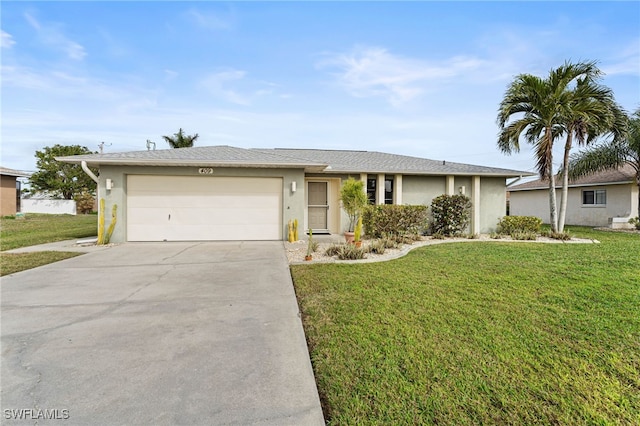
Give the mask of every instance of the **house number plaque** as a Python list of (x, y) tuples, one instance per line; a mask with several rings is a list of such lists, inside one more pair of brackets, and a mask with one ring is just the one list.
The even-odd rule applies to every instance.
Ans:
[(198, 171), (199, 174), (202, 174), (209, 175), (214, 173), (214, 169), (212, 168), (199, 168)]

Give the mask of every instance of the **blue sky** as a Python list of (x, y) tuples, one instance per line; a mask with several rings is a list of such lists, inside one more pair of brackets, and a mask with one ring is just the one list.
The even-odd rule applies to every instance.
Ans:
[(528, 148), (517, 155), (505, 156), (496, 149), (496, 111), (506, 87), (519, 72), (543, 76), (566, 60), (596, 60), (606, 75), (601, 82), (613, 89), (618, 102), (630, 112), (640, 107), (640, 2), (135, 2), (1, 2), (2, 166), (25, 170), (35, 170), (34, 151), (55, 144), (79, 144), (97, 152), (99, 142), (105, 141), (105, 152), (144, 150), (148, 138), (160, 149), (169, 148), (160, 136), (175, 133), (181, 126), (188, 134), (199, 133), (198, 146), (215, 145), (374, 150), (442, 160), (534, 171), (534, 161)]

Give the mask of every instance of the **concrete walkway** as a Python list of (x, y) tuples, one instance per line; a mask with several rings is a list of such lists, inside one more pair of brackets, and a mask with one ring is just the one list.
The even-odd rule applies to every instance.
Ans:
[[(0, 315), (2, 336), (1, 397), (3, 424), (13, 424), (7, 415), (27, 417), (28, 424), (156, 424), (320, 425), (324, 422), (282, 242), (131, 243), (109, 247), (57, 263), (3, 277), (1, 283), (2, 306)], [(47, 416), (69, 419), (47, 421)]]

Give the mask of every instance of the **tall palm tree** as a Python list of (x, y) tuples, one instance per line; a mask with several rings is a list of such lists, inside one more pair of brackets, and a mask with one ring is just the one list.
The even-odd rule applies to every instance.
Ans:
[(558, 220), (558, 232), (564, 231), (568, 194), (570, 163), (570, 153), (574, 141), (579, 145), (589, 145), (599, 138), (613, 135), (614, 140), (619, 140), (624, 134), (626, 127), (623, 123), (625, 115), (621, 108), (616, 104), (612, 90), (597, 83), (601, 73), (594, 62), (589, 62), (590, 70), (578, 79), (574, 89), (569, 91), (570, 99), (564, 120), (566, 136), (561, 174), (562, 182), (562, 188), (560, 208)]
[(629, 165), (634, 169), (636, 181), (639, 190), (638, 199), (638, 217), (640, 217), (640, 107), (631, 116), (623, 115), (617, 115), (618, 128), (624, 130), (620, 132), (621, 136), (612, 140), (591, 147), (570, 157), (569, 166), (569, 176), (573, 179), (598, 172), (612, 169), (616, 169), (625, 165)]
[(505, 155), (520, 151), (520, 138), (534, 146), (536, 159), (536, 169), (541, 179), (549, 182), (550, 224), (553, 232), (558, 232), (558, 218), (555, 183), (553, 168), (553, 146), (555, 141), (563, 135), (570, 133), (574, 134), (576, 129), (568, 131), (569, 118), (576, 97), (574, 93), (578, 80), (590, 81), (599, 74), (594, 62), (582, 62), (575, 64), (568, 62), (550, 71), (547, 79), (528, 74), (519, 74), (508, 87), (499, 107), (497, 122), (500, 127), (498, 139), (498, 147)]
[(180, 128), (179, 131), (172, 136), (162, 136), (165, 141), (169, 144), (171, 148), (176, 148), (193, 147), (194, 142), (198, 139), (199, 135), (197, 133), (193, 135), (185, 135), (182, 128)]

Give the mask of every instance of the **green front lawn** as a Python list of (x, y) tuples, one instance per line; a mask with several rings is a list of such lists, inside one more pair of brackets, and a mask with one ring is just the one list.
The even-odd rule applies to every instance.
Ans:
[(57, 215), (35, 214), (27, 214), (22, 218), (13, 218), (4, 217), (0, 218), (0, 242), (2, 251), (34, 245), (71, 239), (89, 237), (97, 235), (97, 215)]
[(7, 275), (41, 266), (77, 256), (82, 254), (82, 253), (75, 252), (43, 251), (41, 252), (19, 253), (0, 253), (0, 276)]
[[(21, 218), (4, 217), (0, 218), (0, 247), (2, 251), (28, 246), (72, 239), (90, 237), (97, 234), (97, 215), (62, 215), (28, 214)], [(6, 275), (40, 266), (79, 255), (82, 253), (64, 252), (35, 252), (18, 254), (0, 253), (0, 275)]]
[(329, 424), (640, 424), (640, 235), (593, 231), (585, 228), (573, 228), (569, 231), (576, 236), (601, 240), (601, 244), (553, 244), (493, 242), (471, 242), (426, 246), (392, 262), (355, 265), (325, 264), (292, 266), (292, 272), (325, 415)]

